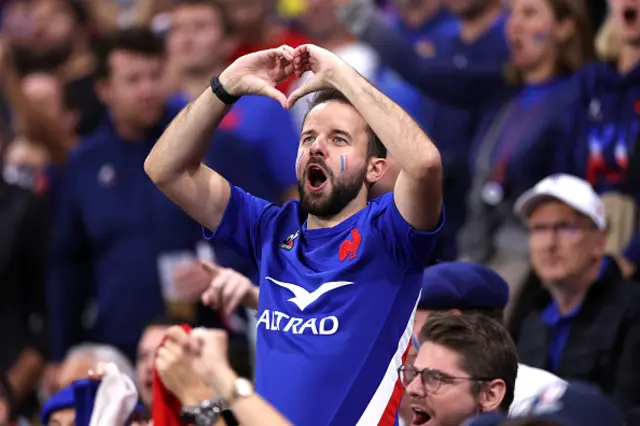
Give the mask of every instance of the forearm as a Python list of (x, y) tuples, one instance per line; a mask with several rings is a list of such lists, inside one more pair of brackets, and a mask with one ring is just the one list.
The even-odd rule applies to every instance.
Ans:
[[(235, 400), (230, 407), (239, 424), (245, 426), (269, 425), (272, 426), (287, 426), (292, 424), (273, 407), (261, 397), (257, 394), (252, 395)], [(217, 389), (219, 389), (223, 395), (229, 395), (237, 376), (231, 369), (227, 367), (216, 372), (214, 381)]]
[(157, 185), (171, 181), (185, 173), (197, 170), (205, 155), (215, 130), (230, 108), (222, 102), (213, 94), (211, 90), (207, 89), (199, 97), (184, 108), (172, 122), (155, 145), (145, 162), (145, 171)]
[(441, 169), (441, 163), (439, 151), (426, 134), (404, 110), (362, 77), (353, 69), (345, 65), (332, 78), (332, 83), (335, 88), (344, 94), (347, 98), (359, 112), (408, 176), (420, 179), (432, 168)]

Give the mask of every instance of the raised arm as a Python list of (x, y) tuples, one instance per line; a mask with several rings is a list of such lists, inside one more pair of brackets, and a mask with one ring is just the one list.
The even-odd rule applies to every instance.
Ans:
[[(144, 163), (145, 170), (155, 184), (173, 201), (198, 222), (210, 230), (215, 230), (221, 220), (230, 198), (230, 186), (223, 177), (202, 163), (214, 132), (225, 115), (230, 110), (230, 105), (224, 103), (211, 89), (207, 89), (194, 101), (187, 106), (172, 122), (156, 144)], [(254, 94), (272, 97), (284, 106), (287, 98), (273, 87), (278, 83), (292, 73), (291, 64), (293, 49), (287, 46), (282, 47), (258, 52), (241, 57), (226, 69), (219, 77), (220, 84), (229, 95), (236, 97), (248, 94)]]
[(313, 45), (303, 45), (296, 49), (294, 55), (294, 69), (296, 73), (312, 71), (315, 75), (291, 95), (288, 102), (289, 108), (298, 99), (308, 93), (325, 88), (334, 88), (342, 92), (363, 117), (402, 168), (394, 188), (394, 201), (401, 215), (414, 229), (424, 231), (434, 230), (439, 225), (442, 208), (442, 165), (439, 151), (429, 138), (408, 114), (333, 53)]
[(464, 63), (453, 55), (444, 55), (437, 53), (432, 58), (419, 55), (414, 46), (384, 20), (371, 0), (332, 0), (337, 7), (337, 15), (345, 26), (362, 41), (368, 44), (378, 53), (381, 63), (392, 69), (407, 82), (419, 90), (427, 97), (463, 108), (472, 108), (482, 104), (489, 98), (507, 87), (507, 83), (504, 77), (504, 68), (508, 58), (499, 58), (495, 54), (483, 59), (466, 57)]

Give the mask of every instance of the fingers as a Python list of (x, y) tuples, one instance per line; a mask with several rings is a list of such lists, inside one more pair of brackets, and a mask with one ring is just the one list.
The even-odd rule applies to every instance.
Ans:
[(252, 288), (253, 284), (245, 277), (239, 273), (231, 269), (223, 269), (213, 280), (208, 288), (202, 296), (202, 302), (213, 309), (220, 310), (226, 314), (230, 314), (238, 307), (242, 300)]
[(269, 86), (264, 86), (260, 92), (260, 95), (269, 97), (275, 100), (284, 108), (286, 108), (287, 102), (287, 97), (280, 91), (273, 87)]
[(286, 105), (285, 108), (288, 109), (292, 108), (298, 100), (308, 94), (322, 89), (324, 86), (321, 79), (316, 75), (312, 77), (300, 87), (291, 93), (286, 101)]
[(202, 268), (206, 271), (213, 275), (218, 274), (222, 268), (214, 263), (209, 261), (199, 260), (199, 262)]
[(165, 342), (164, 346), (178, 345), (179, 346), (183, 344), (188, 339), (188, 335), (186, 331), (182, 327), (178, 326), (171, 326), (167, 331), (166, 336), (167, 338)]
[(227, 315), (229, 315), (235, 311), (243, 298), (249, 290), (246, 278), (238, 274), (231, 277), (229, 284), (225, 286), (222, 293), (223, 307), (223, 312)]
[(290, 46), (286, 45), (284, 45), (279, 48), (281, 54), (283, 58), (290, 62), (293, 62), (294, 58), (295, 49)]

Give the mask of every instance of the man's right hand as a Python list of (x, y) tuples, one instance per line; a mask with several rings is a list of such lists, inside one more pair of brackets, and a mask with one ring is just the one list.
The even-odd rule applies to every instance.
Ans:
[(294, 49), (286, 45), (277, 48), (260, 51), (240, 57), (221, 73), (219, 79), (222, 86), (230, 95), (239, 96), (253, 94), (270, 97), (276, 100), (286, 109), (287, 97), (274, 87), (281, 81), (293, 74), (293, 57)]
[(227, 268), (223, 268), (210, 262), (202, 262), (202, 267), (211, 274), (211, 282), (208, 288), (202, 295), (202, 300), (203, 304), (217, 310), (222, 310), (227, 316), (234, 312), (237, 307), (241, 305), (249, 308), (257, 309), (259, 290), (248, 278), (233, 269)]

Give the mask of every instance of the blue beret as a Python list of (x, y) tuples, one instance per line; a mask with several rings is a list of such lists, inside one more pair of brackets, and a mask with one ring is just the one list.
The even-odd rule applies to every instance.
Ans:
[(62, 389), (46, 401), (41, 412), (41, 420), (42, 424), (47, 425), (52, 414), (58, 411), (75, 407), (74, 396), (74, 390), (72, 384)]
[(422, 295), (417, 309), (430, 310), (463, 309), (505, 309), (509, 298), (509, 286), (494, 270), (472, 262), (445, 262), (426, 268), (423, 274)]

